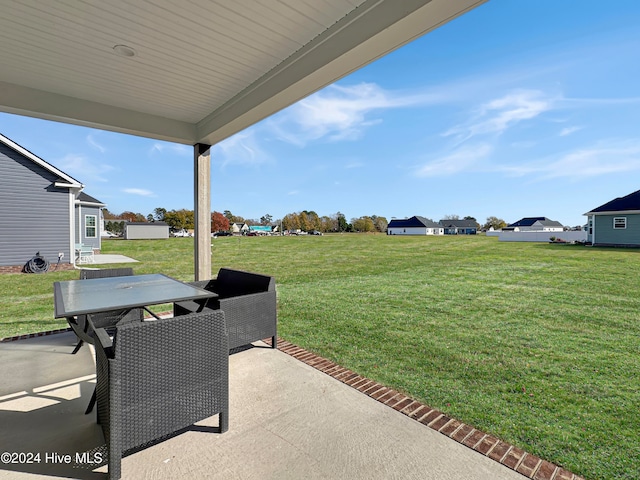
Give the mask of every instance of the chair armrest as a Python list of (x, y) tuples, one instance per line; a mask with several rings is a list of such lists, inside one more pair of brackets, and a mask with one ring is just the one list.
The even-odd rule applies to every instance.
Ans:
[(106, 330), (102, 328), (97, 328), (94, 333), (96, 342), (95, 347), (100, 348), (104, 351), (107, 358), (114, 358), (113, 340), (106, 331)]
[(208, 291), (216, 292), (217, 290), (217, 281), (216, 279), (212, 279), (210, 280), (205, 280), (188, 282), (189, 284)]
[(241, 294), (228, 297), (223, 297), (208, 299), (212, 303), (216, 300), (219, 304), (236, 302), (249, 304), (259, 302), (265, 299), (275, 298), (276, 296), (275, 291), (265, 291), (261, 292), (246, 294)]

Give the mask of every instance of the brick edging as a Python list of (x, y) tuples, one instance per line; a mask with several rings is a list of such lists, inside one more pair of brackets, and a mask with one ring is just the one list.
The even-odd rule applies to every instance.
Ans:
[[(278, 337), (277, 346), (279, 350), (388, 406), (416, 421), (497, 462), (533, 480), (583, 480), (585, 479), (563, 468), (524, 451), (493, 436), (478, 430), (399, 392), (360, 375), (333, 362), (303, 349)], [(67, 332), (72, 329), (64, 328), (45, 332), (26, 334), (0, 339), (0, 343), (32, 338)], [(271, 345), (271, 339), (265, 339), (264, 342)]]
[(27, 339), (33, 338), (67, 332), (72, 330), (68, 327), (44, 332), (25, 334), (8, 337), (0, 339), (0, 343), (8, 342)]
[[(524, 451), (493, 436), (478, 430), (403, 394), (340, 366), (331, 361), (307, 351), (278, 337), (278, 349), (283, 352), (388, 406), (416, 421), (497, 462), (533, 480), (583, 480), (585, 479), (563, 468)], [(271, 340), (264, 339), (265, 343), (271, 345)]]

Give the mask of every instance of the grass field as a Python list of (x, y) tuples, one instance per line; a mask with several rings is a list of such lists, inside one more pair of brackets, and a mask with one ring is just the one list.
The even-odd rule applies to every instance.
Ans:
[[(321, 237), (226, 237), (212, 240), (213, 270), (226, 266), (271, 274), (277, 278), (279, 336), (365, 376), (403, 392), (462, 421), (590, 479), (639, 479), (640, 469), (640, 251), (543, 244), (503, 243), (488, 237), (389, 237), (382, 235), (329, 235)], [(0, 289), (3, 293), (0, 337), (64, 327), (66, 323), (53, 320), (52, 281), (77, 278), (77, 272), (51, 272), (44, 275), (0, 275)], [(193, 279), (193, 241), (176, 237), (165, 241), (103, 241), (103, 253), (120, 253), (141, 260), (132, 266), (137, 274), (161, 272), (183, 280)]]

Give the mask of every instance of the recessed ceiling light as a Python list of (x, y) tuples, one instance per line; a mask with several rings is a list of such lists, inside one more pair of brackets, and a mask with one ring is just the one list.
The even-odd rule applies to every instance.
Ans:
[(124, 45), (116, 45), (112, 48), (117, 55), (125, 57), (132, 57), (136, 56), (136, 51), (132, 48), (128, 46)]

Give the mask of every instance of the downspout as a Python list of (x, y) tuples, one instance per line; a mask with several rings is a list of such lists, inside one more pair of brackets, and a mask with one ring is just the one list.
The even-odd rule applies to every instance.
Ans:
[(69, 213), (69, 241), (68, 250), (70, 258), (68, 262), (76, 268), (75, 257), (75, 236), (76, 232), (75, 211), (75, 207), (77, 198), (77, 194), (81, 192), (84, 188), (84, 184), (75, 184), (60, 182), (55, 182), (53, 186), (60, 188), (68, 188), (69, 201), (68, 205)]
[(70, 219), (69, 240), (69, 261), (75, 268), (75, 227), (75, 192), (71, 189), (69, 189), (69, 199)]
[[(70, 193), (71, 193), (73, 197), (72, 208), (72, 216), (71, 218), (73, 227), (71, 230), (73, 233), (70, 249), (70, 263), (75, 267), (73, 268), (79, 269), (76, 263), (75, 246), (76, 243), (82, 243), (81, 227), (82, 221), (82, 208), (81, 204), (78, 204), (78, 220), (77, 225), (75, 219), (75, 207), (77, 200), (77, 195), (84, 190), (84, 185), (81, 185), (80, 188), (74, 189), (70, 189)], [(79, 242), (75, 242), (76, 232), (78, 236)]]

